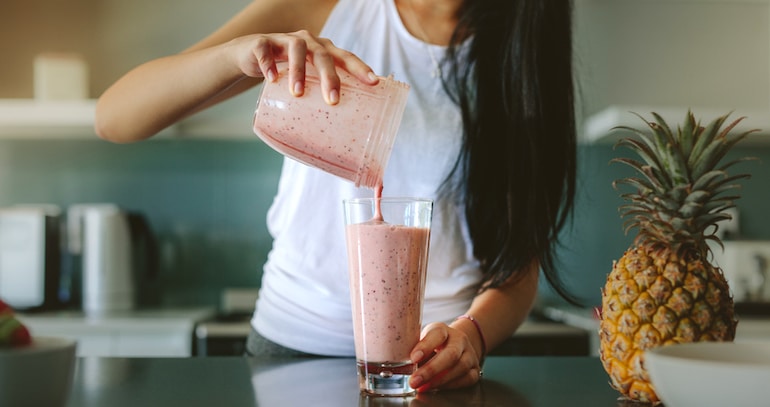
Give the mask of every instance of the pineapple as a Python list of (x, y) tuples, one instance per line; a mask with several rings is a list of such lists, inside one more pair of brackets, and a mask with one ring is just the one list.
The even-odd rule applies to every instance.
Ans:
[(644, 367), (644, 351), (657, 346), (694, 341), (733, 341), (736, 329), (733, 300), (726, 280), (720, 269), (711, 264), (707, 239), (721, 243), (716, 235), (717, 222), (731, 218), (724, 210), (733, 207), (738, 195), (724, 195), (739, 187), (734, 181), (747, 178), (747, 174), (728, 176), (726, 169), (742, 159), (718, 166), (726, 152), (753, 130), (733, 136), (729, 133), (744, 118), (739, 118), (722, 129), (729, 114), (716, 119), (703, 128), (690, 111), (675, 134), (658, 114), (652, 113), (656, 121), (650, 122), (639, 116), (649, 128), (649, 132), (627, 127), (619, 127), (637, 134), (639, 138), (627, 138), (619, 142), (639, 155), (641, 161), (619, 157), (611, 161), (626, 164), (637, 170), (640, 176), (617, 180), (613, 186), (629, 185), (634, 191), (621, 195), (628, 203), (620, 207), (627, 232), (635, 228), (638, 234), (632, 246), (616, 261), (603, 289), (599, 334), (601, 361), (611, 380), (611, 385), (627, 399), (656, 404), (659, 400)]

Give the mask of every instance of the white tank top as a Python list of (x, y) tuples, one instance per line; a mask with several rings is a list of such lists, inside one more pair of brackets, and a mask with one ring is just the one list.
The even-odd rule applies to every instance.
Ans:
[[(438, 188), (453, 166), (461, 144), (461, 122), (459, 110), (447, 96), (438, 78), (433, 77), (435, 61), (443, 56), (446, 47), (428, 45), (410, 35), (402, 24), (393, 0), (340, 0), (329, 17), (320, 35), (332, 40), (335, 45), (359, 56), (380, 75), (394, 74), (395, 78), (411, 85), (406, 108), (393, 150), (385, 172), (383, 196), (414, 196), (434, 199), (434, 206), (423, 322), (448, 321), (468, 310), (481, 275), (468, 238), (463, 209), (442, 201), (436, 201)], [(349, 291), (342, 202), (344, 198), (373, 196), (373, 190), (355, 187), (352, 183), (289, 159), (284, 159), (278, 190), (267, 216), (268, 228), (274, 240), (264, 271), (260, 293), (252, 325), (264, 337), (284, 346), (310, 353), (334, 356), (354, 356), (354, 346)]]

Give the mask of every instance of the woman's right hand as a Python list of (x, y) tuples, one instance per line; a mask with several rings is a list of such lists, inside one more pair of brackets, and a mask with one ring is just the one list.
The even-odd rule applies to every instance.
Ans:
[(339, 102), (340, 79), (336, 71), (338, 67), (347, 71), (364, 83), (374, 85), (379, 80), (370, 67), (355, 55), (348, 51), (337, 47), (329, 39), (317, 37), (304, 29), (292, 33), (248, 35), (231, 40), (227, 45), (231, 48), (235, 59), (235, 63), (244, 75), (257, 78), (262, 77), (271, 82), (277, 79), (276, 63), (280, 61), (288, 61), (290, 90), (294, 96), (301, 96), (304, 91), (305, 69), (307, 62), (313, 63), (318, 72), (324, 97), (328, 104), (333, 105)]

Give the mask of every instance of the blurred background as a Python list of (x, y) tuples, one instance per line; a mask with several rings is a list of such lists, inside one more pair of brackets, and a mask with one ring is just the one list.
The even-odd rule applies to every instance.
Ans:
[[(146, 215), (157, 237), (160, 259), (157, 288), (162, 306), (217, 305), (223, 289), (233, 287), (257, 288), (270, 242), (264, 220), (277, 184), (281, 157), (251, 134), (250, 123), (258, 94), (257, 89), (181, 123), (169, 135), (130, 145), (115, 145), (98, 139), (87, 126), (61, 130), (55, 124), (38, 128), (32, 124), (16, 132), (12, 125), (4, 129), (0, 120), (0, 206), (35, 203), (55, 204), (63, 208), (82, 202), (109, 202)], [(702, 112), (752, 111), (751, 123), (764, 123), (770, 110), (770, 5), (767, 1), (713, 0), (575, 0), (575, 56), (581, 127), (611, 108), (624, 113), (633, 107), (649, 118), (649, 108), (682, 113), (691, 106), (697, 117)], [(88, 66), (88, 99), (96, 99), (106, 87), (131, 68), (150, 59), (178, 52), (210, 33), (245, 5), (249, 0), (68, 0), (4, 0), (0, 17), (0, 113), (35, 98), (33, 65), (37, 56), (50, 53), (76, 53)], [(622, 202), (611, 181), (630, 173), (622, 165), (608, 163), (612, 158), (626, 153), (615, 149), (600, 125), (598, 130), (580, 131), (578, 201), (573, 222), (564, 233), (560, 256), (566, 281), (590, 306), (600, 303), (600, 289), (613, 263), (631, 243), (631, 236), (624, 235), (617, 209)], [(735, 168), (753, 173), (741, 191), (739, 237), (752, 240), (770, 239), (770, 218), (767, 214), (770, 152), (770, 126), (733, 154), (755, 156), (761, 159)], [(540, 295), (543, 302), (559, 301), (546, 286)]]

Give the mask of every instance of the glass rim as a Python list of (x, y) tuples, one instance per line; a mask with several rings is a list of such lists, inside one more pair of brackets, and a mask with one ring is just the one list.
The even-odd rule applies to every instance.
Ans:
[(429, 198), (415, 197), (383, 197), (379, 198), (373, 197), (357, 197), (353, 198), (344, 198), (343, 203), (355, 204), (359, 204), (370, 203), (378, 200), (382, 203), (428, 203), (433, 204), (433, 200)]

